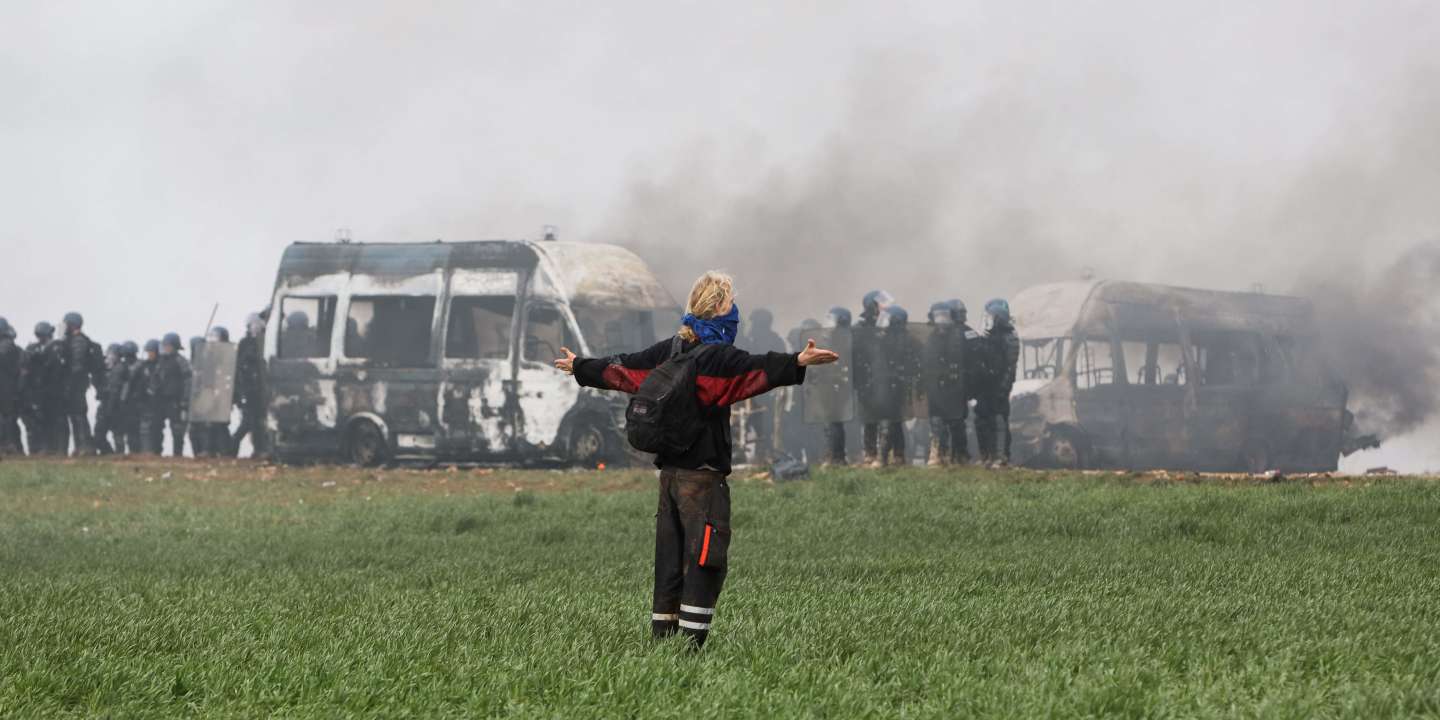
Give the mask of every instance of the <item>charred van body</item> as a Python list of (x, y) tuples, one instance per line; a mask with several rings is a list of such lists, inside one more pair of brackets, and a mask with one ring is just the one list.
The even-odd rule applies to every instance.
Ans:
[(268, 422), (277, 458), (284, 461), (341, 459), (367, 465), (397, 459), (490, 463), (566, 463), (589, 465), (628, 459), (622, 432), (624, 402), (577, 386), (550, 364), (563, 345), (595, 358), (624, 347), (643, 346), (673, 331), (680, 315), (675, 302), (639, 257), (617, 246), (546, 241), (483, 241), (417, 244), (294, 244), (281, 259), (264, 346), (268, 370)]
[(1261, 471), (1317, 472), (1334, 470), (1351, 431), (1346, 388), (1328, 369), (1314, 349), (1312, 307), (1303, 299), (1251, 293), (1220, 292), (1124, 282), (1077, 282), (1039, 286), (1023, 291), (1011, 304), (1023, 351), (1011, 402), (1015, 460), (1032, 466), (1132, 469), (1162, 468), (1203, 471)]

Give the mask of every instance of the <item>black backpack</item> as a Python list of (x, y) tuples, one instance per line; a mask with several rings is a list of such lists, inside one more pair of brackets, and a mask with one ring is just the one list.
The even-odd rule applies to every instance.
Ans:
[(700, 357), (715, 346), (703, 345), (685, 352), (681, 338), (674, 338), (670, 357), (651, 371), (630, 400), (626, 412), (627, 438), (630, 444), (639, 451), (671, 456), (682, 454), (692, 447), (706, 425), (696, 395), (697, 363)]

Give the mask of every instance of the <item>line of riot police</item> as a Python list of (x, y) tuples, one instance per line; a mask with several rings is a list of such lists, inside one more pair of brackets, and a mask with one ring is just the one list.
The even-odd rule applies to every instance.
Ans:
[[(16, 344), (16, 329), (0, 317), (0, 455), (56, 455), (163, 454), (167, 433), (170, 456), (184, 456), (187, 436), (194, 456), (236, 457), (242, 440), (248, 436), (258, 455), (265, 453), (262, 339), (265, 323), (258, 314), (248, 318), (246, 337), (232, 346), (226, 328), (213, 327), (206, 338), (191, 338), (190, 359), (185, 358), (179, 335), (172, 332), (139, 346), (133, 341), (111, 344), (105, 351), (84, 333), (82, 315), (72, 312), (63, 316), (63, 337), (55, 338), (55, 328), (47, 322), (36, 323), (33, 341), (22, 349)], [(93, 432), (90, 423), (88, 392), (93, 388), (97, 403)], [(239, 409), (240, 422), (232, 435), (231, 405)]]
[(822, 428), (824, 462), (834, 465), (848, 464), (847, 424), (858, 424), (862, 463), (870, 467), (907, 463), (907, 426), (923, 430), (914, 420), (928, 420), (928, 465), (970, 464), (969, 424), (972, 413), (979, 461), (991, 465), (1007, 465), (1010, 459), (1009, 401), (1021, 348), (1005, 300), (997, 299), (986, 302), (986, 327), (983, 333), (969, 327), (966, 304), (956, 299), (931, 304), (925, 323), (914, 323), (889, 293), (879, 290), (865, 294), (857, 321), (845, 307), (831, 308), (825, 325), (809, 320), (791, 335), (794, 343), (810, 338), (842, 354), (840, 363), (811, 369), (805, 383), (797, 392), (804, 423)]

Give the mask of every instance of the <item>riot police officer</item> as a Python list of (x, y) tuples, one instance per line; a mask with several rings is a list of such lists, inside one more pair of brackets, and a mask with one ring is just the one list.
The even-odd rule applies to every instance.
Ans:
[(982, 460), (993, 465), (1007, 466), (1011, 457), (1011, 439), (1009, 423), (1010, 396), (1015, 380), (1020, 351), (1020, 342), (1012, 322), (1008, 302), (1002, 299), (991, 299), (985, 306), (989, 325), (985, 337), (986, 356), (984, 385), (977, 394), (976, 425)]
[[(825, 462), (831, 465), (842, 466), (848, 464), (847, 453), (845, 423), (838, 421), (827, 423), (824, 428), (824, 434), (827, 454)], [(847, 308), (837, 306), (830, 309), (827, 324), (830, 328), (849, 330), (852, 323), (852, 314)]]
[[(228, 422), (197, 422), (192, 419), (190, 423), (193, 452), (198, 456), (219, 457), (231, 456), (233, 447), (233, 441), (230, 434)], [(212, 328), (204, 341), (198, 346), (203, 348), (211, 344), (228, 343), (230, 339), (228, 329), (220, 325)], [(225, 407), (227, 411), (234, 405), (234, 397), (232, 388), (232, 396), (226, 399)], [(192, 362), (199, 357), (195, 350), (192, 350)]]
[(929, 321), (933, 331), (927, 340), (924, 363), (925, 393), (928, 400), (931, 437), (928, 464), (934, 466), (969, 463), (967, 424), (968, 406), (972, 391), (967, 381), (975, 374), (972, 367), (980, 362), (983, 351), (981, 336), (966, 324), (967, 310), (962, 300), (954, 299), (933, 304), (929, 312)]
[(131, 368), (129, 386), (126, 391), (126, 407), (136, 420), (136, 435), (133, 439), (138, 440), (139, 452), (150, 455), (160, 455), (163, 448), (163, 422), (158, 411), (159, 405), (152, 391), (152, 387), (155, 383), (161, 345), (159, 340), (151, 339), (144, 344), (144, 356)]
[[(181, 342), (178, 334), (172, 332), (165, 335), (160, 344), (160, 352), (148, 379), (148, 389), (155, 426), (152, 431), (156, 440), (163, 441), (164, 428), (168, 426), (171, 442), (172, 457), (182, 457), (184, 453), (191, 370), (188, 362), (181, 354)], [(161, 452), (162, 446), (157, 441), (156, 452)]]
[(264, 392), (264, 365), (261, 345), (265, 330), (265, 320), (258, 314), (251, 314), (246, 321), (246, 334), (237, 345), (235, 385), (236, 404), (241, 408), (241, 420), (231, 444), (231, 456), (238, 455), (240, 442), (248, 435), (251, 439), (254, 456), (261, 457), (268, 454), (268, 444), (264, 426), (265, 409)]
[[(189, 416), (191, 393), (191, 382), (187, 382), (182, 404), (184, 408), (184, 419), (192, 453), (195, 458), (212, 456), (212, 451), (209, 446), (210, 430), (207, 423), (191, 422)], [(206, 338), (198, 336), (192, 336), (188, 343), (190, 361), (198, 359), (206, 342)], [(193, 374), (193, 364), (191, 368)]]
[(22, 451), (18, 418), (21, 406), (20, 393), (23, 353), (15, 344), (16, 332), (4, 317), (0, 317), (0, 455), (18, 454)]
[(908, 325), (908, 313), (904, 308), (892, 305), (886, 309), (886, 320), (880, 336), (883, 358), (887, 365), (883, 377), (879, 408), (878, 447), (880, 465), (907, 465), (905, 423), (912, 413), (920, 388), (920, 360), (922, 354), (918, 342), (911, 336)]
[(122, 343), (111, 343), (106, 349), (104, 361), (105, 367), (105, 386), (97, 392), (97, 406), (94, 430), (94, 445), (101, 455), (124, 454), (124, 434), (118, 430), (119, 393), (123, 388), (123, 376)]
[(140, 402), (144, 399), (143, 384), (137, 384), (136, 377), (141, 362), (138, 357), (139, 347), (133, 340), (122, 343), (115, 373), (107, 378), (107, 392), (111, 393), (115, 408), (112, 414), (112, 435), (115, 452), (128, 455), (144, 452), (140, 434)]
[(863, 462), (868, 466), (879, 466), (879, 420), (872, 416), (870, 399), (873, 392), (870, 382), (871, 375), (870, 371), (876, 364), (883, 361), (878, 357), (877, 332), (882, 312), (893, 302), (893, 297), (883, 290), (874, 290), (862, 297), (862, 311), (859, 322), (854, 324), (857, 331), (854, 336), (853, 355), (853, 381), (856, 389), (861, 423)]
[(64, 370), (60, 343), (54, 338), (54, 328), (49, 322), (40, 321), (34, 327), (35, 342), (26, 346), (21, 381), (22, 414), (30, 454), (66, 454), (69, 446), (69, 436), (66, 417), (63, 411)]
[(104, 388), (104, 358), (100, 346), (83, 333), (83, 317), (78, 312), (69, 312), (64, 317), (65, 334), (63, 360), (64, 373), (63, 390), (63, 411), (68, 424), (69, 433), (73, 437), (76, 456), (93, 455), (95, 451), (89, 422), (87, 394), (92, 386), (98, 391)]

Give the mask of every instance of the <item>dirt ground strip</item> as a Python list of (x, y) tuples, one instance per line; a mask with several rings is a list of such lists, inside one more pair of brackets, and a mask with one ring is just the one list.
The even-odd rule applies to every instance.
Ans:
[(155, 504), (219, 506), (255, 503), (284, 505), (399, 496), (464, 496), (482, 494), (550, 493), (579, 491), (612, 492), (647, 488), (654, 479), (654, 470), (528, 470), (445, 467), (431, 470), (395, 468), (369, 469), (346, 466), (284, 466), (250, 460), (140, 459), (24, 459), (0, 462), (0, 510), (40, 512), (90, 508), (132, 508)]

